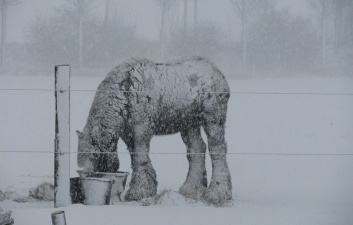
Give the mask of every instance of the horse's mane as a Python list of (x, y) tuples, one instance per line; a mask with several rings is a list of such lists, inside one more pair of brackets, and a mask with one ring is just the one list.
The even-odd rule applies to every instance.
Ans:
[(131, 69), (135, 67), (139, 64), (155, 64), (155, 62), (145, 58), (136, 57), (127, 60), (115, 67), (111, 70), (108, 72), (107, 77), (112, 76), (128, 74), (127, 73), (132, 70)]
[(164, 62), (157, 62), (141, 57), (139, 57), (131, 58), (127, 60), (115, 67), (111, 70), (110, 71), (107, 76), (109, 76), (128, 73), (132, 68), (139, 67), (139, 65), (149, 65), (156, 66), (161, 65), (165, 66), (176, 65), (186, 63), (191, 63), (195, 61), (201, 61), (207, 64), (211, 65), (216, 68), (215, 64), (206, 58), (197, 56), (194, 56), (190, 57), (184, 57), (176, 59), (174, 59)]

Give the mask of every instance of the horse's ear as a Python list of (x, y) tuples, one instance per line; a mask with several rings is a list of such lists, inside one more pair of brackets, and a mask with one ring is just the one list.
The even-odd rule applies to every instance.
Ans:
[(78, 137), (78, 138), (82, 137), (82, 132), (81, 132), (77, 130), (76, 129), (76, 133)]

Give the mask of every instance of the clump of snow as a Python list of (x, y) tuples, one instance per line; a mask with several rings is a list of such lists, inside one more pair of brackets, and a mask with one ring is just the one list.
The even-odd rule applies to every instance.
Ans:
[(30, 198), (26, 196), (21, 196), (19, 195), (14, 198), (10, 198), (15, 202), (22, 203), (30, 202), (34, 202), (33, 199)]
[(212, 205), (218, 207), (222, 206), (223, 207), (229, 207), (234, 206), (234, 201), (230, 200), (225, 201), (219, 204), (211, 204), (201, 196), (198, 197), (200, 198), (189, 198), (182, 195), (175, 191), (168, 189), (162, 189), (158, 194), (153, 197), (142, 199), (141, 203), (142, 203), (143, 206), (156, 205), (178, 206), (194, 205), (201, 206), (207, 206)]
[(9, 190), (4, 191), (0, 190), (0, 201), (10, 200), (14, 200), (14, 201), (22, 196), (19, 195), (19, 194), (13, 191), (9, 191)]
[(37, 187), (30, 189), (29, 193), (29, 197), (37, 200), (44, 201), (53, 201), (54, 199), (54, 185), (48, 182), (44, 182), (37, 186)]
[(28, 193), (28, 195), (22, 195), (14, 191), (8, 190), (4, 191), (0, 190), (0, 201), (11, 200), (15, 202), (21, 203), (43, 201), (47, 202), (54, 201), (54, 185), (48, 182), (44, 182), (35, 187), (30, 189)]
[(21, 203), (43, 201), (49, 202), (54, 200), (54, 185), (48, 182), (44, 182), (35, 187), (30, 189), (28, 193), (28, 195), (22, 195), (14, 191), (10, 190), (5, 190), (7, 191), (0, 190), (0, 201), (11, 200), (15, 202)]
[(4, 201), (4, 200), (8, 199), (7, 194), (7, 192), (4, 193), (1, 189), (0, 192), (0, 201)]
[(160, 191), (156, 196), (148, 198), (146, 198), (142, 200), (142, 204), (143, 206), (156, 205), (184, 205), (189, 204), (193, 202), (193, 200), (189, 199), (186, 198), (175, 191), (169, 190), (163, 189), (165, 190)]
[(0, 206), (0, 225), (13, 225), (14, 223), (14, 219), (12, 217), (12, 211), (4, 212), (3, 214), (3, 211)]

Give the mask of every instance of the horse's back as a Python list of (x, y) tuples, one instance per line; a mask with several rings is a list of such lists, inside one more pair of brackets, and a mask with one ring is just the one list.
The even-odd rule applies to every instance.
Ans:
[[(205, 58), (195, 57), (167, 63), (157, 63), (144, 59), (134, 59), (120, 65), (110, 72), (107, 77), (105, 83), (116, 83), (117, 92), (126, 94), (118, 94), (130, 105), (126, 108), (131, 109), (128, 113), (135, 123), (143, 121), (154, 121), (155, 125), (161, 129), (155, 132), (161, 134), (174, 133), (180, 131), (181, 127), (190, 126), (200, 126), (204, 120), (205, 115), (212, 116), (221, 116), (225, 118), (225, 114), (219, 115), (218, 110), (226, 111), (229, 94), (229, 86), (224, 76), (218, 68), (211, 62)], [(216, 113), (218, 115), (210, 115)]]

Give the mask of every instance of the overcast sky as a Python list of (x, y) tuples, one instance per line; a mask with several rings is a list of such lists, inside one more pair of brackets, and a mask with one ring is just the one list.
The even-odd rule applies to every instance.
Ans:
[[(117, 11), (119, 18), (123, 18), (127, 21), (136, 21), (137, 30), (140, 35), (150, 39), (158, 39), (158, 34), (160, 15), (160, 10), (154, 2), (153, 0), (110, 0), (117, 2)], [(37, 15), (49, 15), (55, 12), (55, 9), (64, 3), (64, 0), (23, 0), (20, 4), (13, 7), (8, 10), (7, 32), (7, 39), (9, 42), (20, 41), (24, 41), (23, 31), (29, 22), (34, 20)], [(199, 0), (199, 21), (211, 22), (220, 27), (229, 33), (236, 33), (237, 29), (232, 25), (236, 24), (236, 18), (233, 13), (228, 0)], [(304, 16), (308, 16), (310, 12), (306, 3), (305, 0), (277, 0), (277, 4), (279, 8), (288, 8), (295, 14)], [(104, 0), (97, 0), (94, 12), (98, 17), (104, 18), (104, 11), (105, 9)], [(192, 24), (193, 1), (189, 0), (189, 16), (191, 26)], [(182, 10), (179, 14), (179, 21), (182, 17)]]

